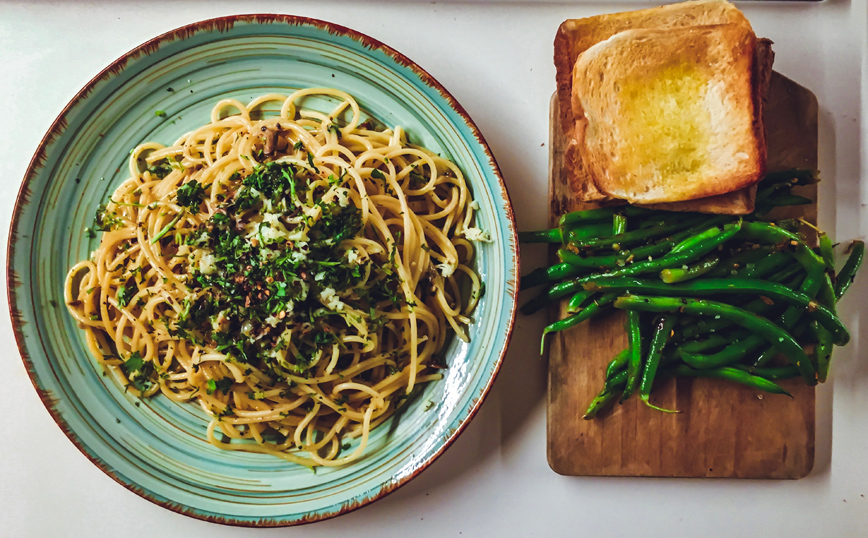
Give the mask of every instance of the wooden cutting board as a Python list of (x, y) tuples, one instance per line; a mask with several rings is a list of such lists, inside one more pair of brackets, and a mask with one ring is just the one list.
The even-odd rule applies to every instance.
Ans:
[[(627, 345), (621, 311), (548, 337), (549, 357), (547, 415), (547, 450), (550, 467), (559, 474), (594, 476), (719, 477), (793, 479), (805, 477), (813, 467), (815, 442), (815, 388), (806, 386), (798, 379), (781, 383), (795, 398), (764, 393), (727, 382), (704, 379), (676, 379), (656, 386), (651, 401), (665, 408), (682, 410), (680, 414), (666, 414), (646, 407), (635, 397), (600, 414), (595, 420), (582, 420), (583, 412), (603, 384), (606, 364)], [(773, 73), (765, 115), (769, 171), (797, 168), (817, 169), (818, 104), (814, 94), (780, 74)], [(557, 99), (551, 101), (550, 166), (550, 216), (553, 225), (561, 214), (583, 207), (573, 199), (561, 166), (564, 140), (558, 120)], [(816, 205), (801, 207), (800, 212), (813, 221), (816, 217)], [(562, 317), (564, 304), (551, 312), (552, 320)], [(816, 196), (815, 186), (799, 194)]]

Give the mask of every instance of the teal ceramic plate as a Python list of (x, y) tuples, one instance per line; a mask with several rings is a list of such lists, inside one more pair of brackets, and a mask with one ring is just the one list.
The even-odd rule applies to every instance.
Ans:
[[(518, 262), (514, 223), (506, 189), (492, 156), (479, 131), (455, 99), (428, 74), (398, 52), (362, 34), (323, 21), (270, 15), (230, 17), (197, 23), (157, 37), (120, 58), (91, 81), (64, 109), (41, 143), (29, 167), (15, 207), (10, 237), (7, 274), (11, 313), (20, 352), (37, 391), (59, 426), (86, 456), (119, 483), (143, 497), (177, 512), (221, 523), (256, 526), (292, 525), (339, 515), (380, 498), (418, 474), (446, 449), (477, 411), (492, 384), (502, 360), (514, 321)], [(475, 314), (470, 345), (454, 340), (446, 353), (449, 366), (442, 381), (428, 385), (406, 412), (375, 430), (363, 460), (342, 468), (311, 471), (270, 456), (216, 450), (205, 441), (206, 417), (193, 405), (177, 405), (159, 397), (142, 402), (118, 389), (86, 351), (82, 334), (64, 309), (62, 288), (66, 271), (75, 261), (87, 257), (97, 243), (83, 234), (100, 202), (124, 179), (128, 151), (142, 141), (172, 142), (181, 134), (208, 121), (210, 108), (223, 96), (244, 101), (263, 93), (315, 86), (338, 87), (355, 96), (367, 112), (389, 126), (402, 125), (413, 141), (448, 156), (462, 168), (480, 205), (477, 223), (495, 239), (480, 246), (476, 265), (488, 289)]]

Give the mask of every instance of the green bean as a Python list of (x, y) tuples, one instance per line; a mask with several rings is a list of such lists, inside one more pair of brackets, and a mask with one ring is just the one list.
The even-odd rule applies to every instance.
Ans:
[(627, 264), (632, 259), (639, 259), (656, 256), (667, 252), (682, 241), (702, 230), (707, 226), (721, 224), (729, 220), (725, 215), (709, 219), (704, 226), (695, 226), (666, 238), (654, 244), (644, 246), (628, 251), (623, 251), (615, 255), (601, 256), (589, 256), (566, 249), (559, 250), (558, 254), (562, 261), (584, 268), (598, 270), (612, 269)]
[(563, 230), (565, 242), (578, 242), (583, 240), (597, 238), (609, 234), (611, 230), (611, 223), (600, 222), (598, 223), (591, 223), (576, 225), (572, 225), (566, 226)]
[(720, 262), (720, 255), (713, 253), (697, 263), (688, 266), (684, 266), (680, 268), (670, 268), (662, 270), (659, 277), (666, 283), (674, 283), (688, 281), (703, 275), (715, 268)]
[[(709, 355), (705, 354), (683, 352), (681, 355), (682, 360), (691, 367), (701, 369), (715, 368), (732, 364), (739, 361), (751, 350), (762, 344), (761, 338), (752, 335), (735, 341), (722, 350)], [(755, 343), (755, 339), (760, 339), (760, 344)]]
[(792, 397), (792, 395), (775, 383), (763, 377), (757, 375), (753, 375), (741, 369), (730, 367), (723, 367), (711, 369), (699, 370), (695, 370), (684, 365), (675, 367), (671, 371), (674, 375), (696, 377), (703, 377), (727, 380), (771, 393), (786, 395)]
[(558, 228), (557, 228), (547, 230), (519, 232), (518, 235), (519, 241), (523, 243), (563, 243), (562, 231)]
[(610, 222), (616, 212), (627, 216), (646, 216), (654, 211), (632, 206), (620, 206), (616, 207), (601, 208), (572, 212), (562, 215), (559, 220), (560, 227), (571, 224), (607, 220)]
[(620, 213), (616, 213), (613, 217), (612, 235), (617, 235), (624, 234), (627, 230), (627, 217)]
[[(686, 358), (685, 362), (689, 362), (696, 367), (711, 367), (731, 364), (742, 360), (747, 354), (763, 345), (767, 340), (755, 334), (743, 334), (731, 339), (731, 343), (726, 348), (708, 356), (694, 354)], [(759, 356), (754, 366), (763, 366), (779, 352), (772, 346)], [(807, 323), (795, 324), (799, 320), (795, 319), (792, 326), (786, 324), (785, 329), (790, 329), (790, 335), (796, 338), (803, 332)], [(756, 309), (760, 305), (750, 304), (750, 308), (745, 308), (758, 314), (763, 314), (768, 310)], [(811, 376), (811, 369), (805, 364), (805, 376)]]
[(677, 284), (667, 284), (657, 281), (626, 277), (616, 278), (597, 279), (582, 285), (586, 290), (625, 293), (636, 292), (653, 295), (705, 296), (722, 294), (759, 295), (783, 301), (807, 310), (810, 316), (816, 319), (834, 335), (836, 344), (845, 346), (850, 337), (846, 328), (830, 309), (807, 296), (780, 284), (761, 280), (732, 278), (728, 279), (707, 279)]
[(841, 270), (837, 275), (834, 290), (835, 296), (839, 299), (842, 297), (852, 283), (864, 257), (865, 245), (863, 241), (854, 241), (850, 247), (850, 254)]
[(796, 234), (777, 226), (760, 222), (745, 222), (740, 230), (739, 237), (769, 244), (787, 244), (794, 258), (809, 272), (818, 265), (825, 267), (825, 262), (810, 249), (802, 239)]
[[(699, 319), (693, 324), (682, 328), (680, 333), (683, 340), (691, 340), (709, 333), (716, 333), (731, 326), (732, 323), (724, 319)], [(757, 312), (752, 308), (747, 308), (756, 306), (761, 308), (761, 305), (765, 305), (768, 309), (772, 307), (759, 300), (755, 300), (742, 307), (748, 310), (757, 313), (763, 312)]]
[(654, 312), (683, 312), (688, 314), (718, 316), (750, 330), (770, 343), (791, 359), (796, 365), (801, 367), (806, 383), (812, 385), (816, 384), (816, 374), (810, 360), (803, 350), (790, 334), (770, 321), (745, 310), (720, 302), (697, 299), (657, 297), (626, 295), (615, 300), (614, 307), (620, 309), (635, 309)]
[(683, 353), (698, 353), (725, 346), (728, 343), (732, 341), (732, 337), (728, 335), (716, 334), (712, 334), (706, 338), (699, 340), (691, 340), (679, 344), (678, 348), (673, 350), (679, 356)]
[[(835, 293), (825, 272), (826, 268), (825, 261), (810, 249), (799, 236), (782, 228), (763, 223), (751, 222), (742, 227), (742, 236), (760, 241), (785, 243), (792, 247), (792, 254), (797, 261), (804, 266), (808, 274), (799, 291), (812, 298), (819, 293), (832, 315), (834, 313), (834, 301), (830, 301)], [(791, 328), (801, 317), (804, 311), (791, 305), (781, 317), (781, 323), (784, 327)], [(806, 363), (802, 362), (803, 369), (802, 373), (808, 382), (807, 376), (814, 373), (808, 371)]]
[(730, 224), (724, 225), (724, 229), (718, 226), (713, 226), (691, 237), (685, 239), (671, 249), (670, 254), (675, 254), (684, 251), (688, 251), (695, 248), (698, 245), (724, 233), (727, 226), (731, 228), (735, 227), (740, 228), (743, 224), (740, 218), (737, 224)]
[(755, 197), (757, 204), (761, 203), (774, 194), (779, 190), (790, 189), (795, 185), (806, 185), (816, 183), (818, 179), (817, 171), (807, 170), (791, 170), (789, 171), (768, 173), (759, 184), (759, 188)]
[[(758, 248), (747, 248), (739, 251), (727, 259), (721, 262), (718, 267), (709, 272), (708, 276), (717, 278), (729, 276), (735, 271), (743, 267), (749, 266), (774, 255), (776, 248), (772, 247), (762, 247)], [(780, 255), (789, 258), (785, 253)]]
[(521, 291), (549, 282), (554, 282), (568, 278), (572, 278), (587, 272), (587, 270), (567, 263), (562, 263), (551, 266), (539, 268), (526, 275), (521, 277), (520, 286)]
[(762, 201), (762, 205), (767, 206), (770, 208), (786, 206), (807, 205), (812, 204), (814, 201), (807, 197), (791, 194), (781, 194)]
[(824, 327), (813, 321), (809, 326), (818, 341), (814, 348), (814, 354), (817, 365), (817, 369), (818, 381), (822, 383), (827, 380), (834, 341), (830, 332)]
[(779, 354), (778, 350), (772, 346), (768, 346), (767, 348), (760, 353), (754, 361), (752, 366), (759, 368), (765, 367), (773, 358)]
[(781, 219), (774, 222), (774, 224), (778, 227), (795, 234), (800, 234), (803, 225), (801, 220), (797, 219)]
[(635, 242), (679, 231), (700, 223), (702, 219), (696, 218), (691, 219), (684, 219), (674, 222), (660, 221), (660, 222), (647, 227), (628, 232), (621, 232), (616, 234), (572, 242), (577, 249), (600, 247), (609, 247), (618, 250), (622, 250), (624, 245), (628, 245)]
[[(792, 257), (788, 252), (778, 251), (770, 253), (767, 253), (763, 258), (752, 263), (747, 263), (740, 267), (734, 267), (727, 276), (731, 276), (739, 278), (764, 278), (768, 275), (777, 273), (781, 270), (792, 266)], [(797, 263), (795, 266), (801, 268)], [(763, 251), (761, 248), (756, 251)]]
[[(806, 276), (800, 288), (800, 292), (810, 297), (816, 297), (818, 293), (824, 285), (826, 279), (825, 266), (823, 265), (813, 266)], [(803, 310), (791, 305), (786, 310), (781, 316), (780, 323), (785, 328), (792, 328), (799, 320), (802, 316)]]
[(806, 185), (818, 182), (818, 171), (806, 169), (790, 169), (785, 171), (767, 172), (761, 181), (759, 186), (765, 186), (772, 183), (787, 182), (794, 184)]
[[(687, 340), (695, 338), (703, 334), (716, 332), (732, 325), (729, 321), (722, 319), (699, 319), (692, 325), (687, 326), (681, 329), (682, 337)], [(776, 282), (785, 282), (791, 289), (795, 287), (785, 280), (803, 270), (800, 265), (792, 265), (787, 268), (772, 275), (767, 275), (758, 269), (755, 274), (758, 277), (767, 277), (769, 281)], [(755, 299), (742, 305), (734, 304), (744, 309), (759, 315), (765, 315), (775, 306), (762, 299)], [(757, 346), (765, 341), (761, 339), (757, 342)]]
[[(598, 278), (604, 278), (633, 275), (650, 272), (656, 272), (663, 269), (679, 265), (693, 260), (708, 253), (731, 238), (739, 231), (740, 223), (724, 225), (723, 229), (716, 227), (694, 238), (690, 238), (677, 245), (681, 247), (676, 253), (675, 246), (669, 253), (662, 257), (645, 261), (635, 262), (629, 265), (603, 273), (589, 275), (580, 279), (585, 282), (589, 282)], [(690, 240), (702, 236), (702, 240), (690, 241)]]
[(616, 391), (618, 387), (622, 386), (626, 383), (627, 377), (627, 371), (622, 371), (613, 378), (611, 389), (605, 388), (594, 398), (582, 418), (588, 420), (593, 419), (598, 413), (612, 402), (617, 395)]
[(627, 366), (627, 381), (620, 400), (622, 402), (629, 398), (633, 393), (638, 385), (642, 369), (642, 341), (640, 317), (640, 312), (636, 310), (631, 310), (627, 312), (627, 322), (626, 327), (628, 335), (629, 347), (629, 356)]
[(579, 312), (568, 317), (557, 321), (544, 328), (541, 340), (541, 349), (540, 347), (541, 356), (544, 352), (545, 338), (549, 333), (562, 331), (575, 326), (588, 319), (600, 313), (603, 309), (614, 301), (618, 294), (604, 294)]
[[(533, 299), (519, 309), (524, 314), (532, 314), (555, 300), (580, 291), (584, 283), (596, 278), (624, 276), (647, 272), (655, 272), (671, 266), (679, 265), (706, 254), (738, 233), (741, 221), (737, 223), (727, 225), (721, 230), (702, 241), (697, 242), (675, 254), (668, 254), (658, 259), (634, 263), (608, 272), (593, 274), (587, 276), (579, 277), (553, 285), (549, 289)], [(563, 258), (565, 254), (560, 254), (563, 250), (558, 252)]]
[(578, 292), (572, 297), (568, 303), (567, 309), (567, 313), (575, 313), (580, 311), (587, 301), (593, 297), (597, 293), (585, 290), (584, 290)]
[[(714, 367), (728, 365), (737, 362), (737, 358), (726, 361), (722, 361), (718, 364), (712, 365), (703, 364), (691, 359), (694, 357), (706, 357), (701, 353), (708, 353), (726, 347), (734, 341), (745, 338), (751, 334), (750, 331), (742, 328), (734, 329), (727, 327), (723, 333), (712, 334), (702, 339), (682, 341), (676, 347), (667, 349), (666, 354), (669, 360), (677, 360), (684, 362), (695, 368), (706, 367)], [(683, 337), (682, 333), (675, 336)]]
[[(753, 363), (753, 367), (766, 367), (767, 364), (779, 354), (778, 350), (772, 346), (769, 346), (757, 356)], [(790, 334), (797, 339), (801, 337), (809, 325), (805, 320), (800, 320), (799, 322), (789, 329)]]
[(820, 254), (826, 265), (827, 271), (831, 273), (835, 273), (835, 260), (832, 241), (827, 234), (820, 232), (819, 237)]
[[(821, 285), (816, 295), (816, 302), (820, 305), (827, 307), (830, 312), (837, 317), (837, 298), (834, 291), (834, 287), (831, 280), (831, 274), (825, 271), (821, 276)], [(846, 342), (838, 344), (843, 346)]]
[(606, 388), (609, 389), (611, 380), (613, 380), (615, 376), (623, 370), (625, 371), (630, 355), (630, 348), (628, 347), (616, 355), (609, 363), (606, 370)]
[(800, 375), (799, 369), (795, 366), (791, 365), (780, 367), (771, 367), (761, 368), (744, 365), (736, 365), (735, 367), (737, 368), (772, 381), (777, 380), (782, 380), (794, 378)]
[(665, 315), (660, 317), (656, 320), (655, 329), (649, 348), (639, 387), (639, 396), (641, 401), (647, 406), (657, 410), (669, 413), (675, 413), (679, 411), (662, 408), (650, 403), (650, 395), (652, 388), (663, 354), (663, 349), (671, 337), (672, 330), (674, 326), (676, 317), (673, 315)]

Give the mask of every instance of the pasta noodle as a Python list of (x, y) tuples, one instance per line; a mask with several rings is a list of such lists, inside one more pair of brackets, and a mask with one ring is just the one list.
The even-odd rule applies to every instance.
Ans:
[[(408, 143), (404, 130), (380, 128), (364, 116), (354, 98), (337, 89), (305, 89), (288, 96), (269, 94), (245, 104), (229, 98), (216, 103), (209, 124), (184, 135), (170, 147), (145, 142), (130, 153), (129, 176), (97, 212), (94, 228), (102, 237), (91, 258), (73, 265), (65, 281), (65, 302), (86, 335), (88, 350), (131, 393), (144, 398), (160, 393), (177, 402), (197, 402), (211, 417), (207, 438), (218, 448), (271, 454), (307, 466), (337, 466), (358, 459), (365, 449), (371, 429), (386, 420), (417, 386), (441, 378), (442, 351), (450, 333), (467, 341), (467, 325), (483, 289), (473, 266), (474, 241), (490, 239), (473, 225), (475, 205), (459, 167), (430, 151)], [(328, 115), (300, 107), (311, 96), (335, 105)], [(345, 441), (352, 437), (360, 440), (351, 452)]]

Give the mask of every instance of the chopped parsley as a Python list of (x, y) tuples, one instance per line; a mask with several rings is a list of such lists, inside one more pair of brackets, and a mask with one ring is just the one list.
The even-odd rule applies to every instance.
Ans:
[(116, 212), (108, 212), (106, 204), (101, 204), (98, 208), (95, 214), (92, 229), (98, 231), (111, 231), (121, 226), (122, 220), (118, 217)]
[(121, 368), (132, 386), (138, 390), (143, 392), (152, 387), (154, 383), (151, 379), (154, 369), (153, 363), (149, 361), (145, 362), (138, 351), (134, 351), (129, 357), (121, 366)]
[(207, 394), (211, 395), (218, 391), (222, 392), (224, 394), (228, 394), (234, 382), (232, 378), (227, 377), (216, 381), (213, 379), (209, 379), (207, 383)]
[(166, 177), (174, 169), (167, 160), (161, 160), (156, 163), (152, 166), (147, 169), (149, 173), (157, 178), (162, 179)]
[(393, 245), (388, 261), (375, 262), (360, 256), (344, 242), (363, 232), (361, 213), (353, 204), (342, 205), (337, 197), (325, 202), (323, 189), (339, 188), (344, 179), (330, 178), (328, 187), (312, 185), (320, 177), (313, 171), (291, 163), (271, 162), (260, 165), (245, 178), (235, 178), (235, 190), (204, 225), (183, 239), (199, 253), (198, 262), (191, 265), (186, 285), (190, 293), (178, 318), (168, 321), (169, 330), (176, 336), (200, 342), (243, 363), (254, 364), (280, 379), (290, 375), (304, 375), (321, 357), (330, 355), (332, 347), (342, 345), (338, 335), (350, 328), (347, 311), (362, 312), (372, 332), (377, 330), (388, 318), (376, 315), (377, 306), (391, 308), (404, 300), (394, 258), (396, 249)]
[(117, 298), (117, 302), (120, 307), (124, 307), (128, 305), (131, 298), (136, 294), (138, 290), (134, 287), (128, 287), (125, 285), (118, 287)]
[(195, 179), (182, 185), (177, 192), (177, 197), (179, 205), (185, 207), (198, 213), (205, 193), (203, 187)]

